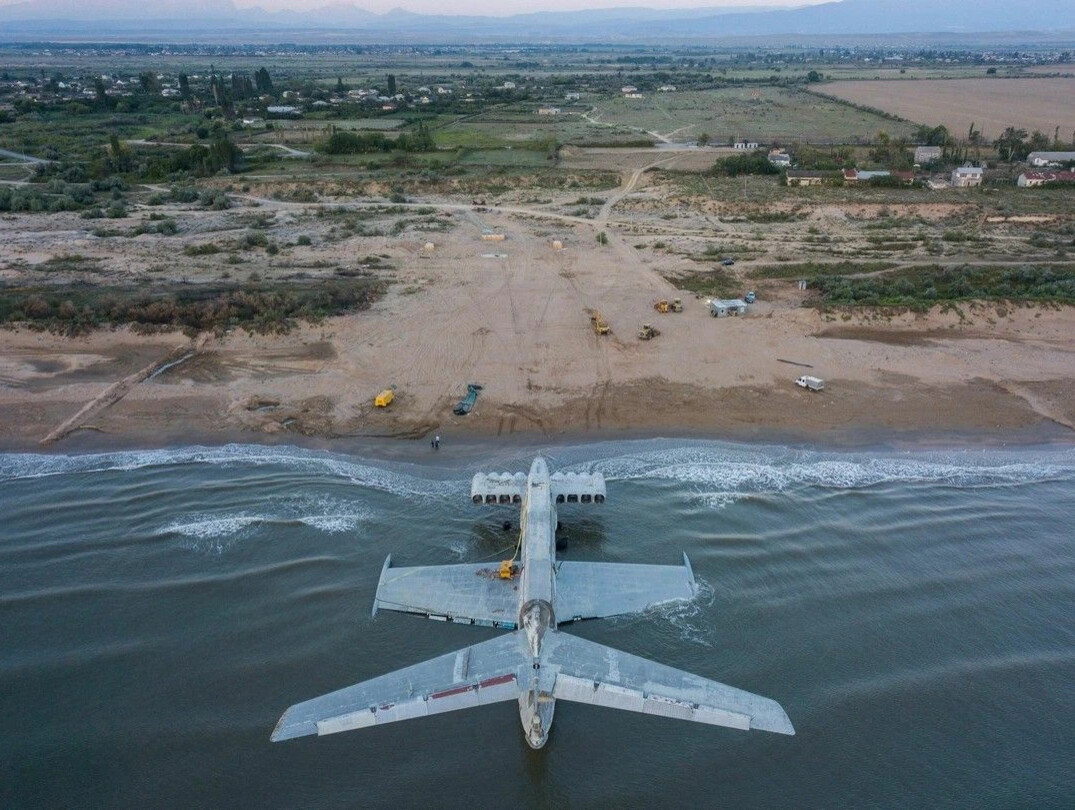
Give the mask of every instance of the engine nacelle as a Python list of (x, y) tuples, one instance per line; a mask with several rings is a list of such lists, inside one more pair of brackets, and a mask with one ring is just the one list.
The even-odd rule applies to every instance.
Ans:
[(585, 474), (581, 473), (555, 473), (550, 477), (552, 493), (555, 503), (604, 503), (606, 495), (605, 479), (600, 473)]
[(521, 473), (478, 473), (472, 478), (471, 498), (473, 503), (495, 505), (499, 504), (520, 505), (525, 491), (527, 479), (526, 474)]

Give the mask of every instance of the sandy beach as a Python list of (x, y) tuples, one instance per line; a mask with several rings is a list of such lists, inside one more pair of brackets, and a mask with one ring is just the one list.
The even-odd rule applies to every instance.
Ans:
[[(653, 268), (659, 257), (634, 249), (613, 230), (608, 247), (596, 250), (586, 224), (556, 229), (564, 249), (551, 249), (550, 235), (505, 214), (493, 219), (507, 238), (490, 249), (470, 234), (442, 241), (428, 257), (410, 244), (389, 293), (371, 309), (269, 337), (239, 331), (195, 342), (179, 333), (144, 336), (120, 328), (72, 338), (25, 330), (0, 331), (0, 440), (10, 446), (33, 446), (103, 395), (68, 432), (151, 442), (188, 434), (237, 437), (252, 441), (286, 436), (423, 438), (430, 435), (555, 436), (626, 432), (749, 437), (776, 434), (822, 438), (856, 430), (894, 434), (916, 431), (1018, 432), (1045, 427), (1058, 437), (1075, 427), (1075, 311), (1069, 308), (981, 305), (943, 314), (827, 314), (802, 304), (804, 295), (792, 281), (760, 282), (758, 302), (744, 318), (712, 318), (703, 299), (685, 298), (683, 313), (657, 314), (654, 300), (684, 295)], [(471, 415), (451, 413), (470, 381), (485, 386)], [(792, 381), (804, 372), (825, 378), (825, 392), (802, 391)], [(610, 322), (612, 335), (594, 335), (588, 312), (597, 309)], [(397, 399), (388, 409), (374, 408), (374, 396), (393, 385)], [(635, 334), (644, 321), (661, 329), (660, 337), (643, 343)], [(113, 385), (129, 381), (117, 397)]]

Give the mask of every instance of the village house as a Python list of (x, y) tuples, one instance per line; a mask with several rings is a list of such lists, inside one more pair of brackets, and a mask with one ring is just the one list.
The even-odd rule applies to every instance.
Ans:
[(567, 92), (564, 97), (566, 101), (577, 101), (581, 99), (580, 93), (576, 92)]
[(501, 89), (509, 90), (512, 89), (516, 89), (516, 83), (511, 81), (504, 81), (502, 85), (501, 84)]
[(956, 168), (952, 173), (951, 178), (951, 186), (956, 188), (975, 187), (980, 186), (982, 183), (984, 172), (982, 168), (976, 167), (965, 166)]
[(839, 175), (830, 171), (806, 170), (789, 170), (786, 174), (786, 181), (788, 186), (819, 186), (830, 182)]
[(1075, 171), (1029, 171), (1020, 174), (1017, 180), (1017, 186), (1025, 188), (1042, 186), (1048, 183), (1056, 182), (1075, 183)]
[(781, 149), (775, 149), (769, 152), (768, 158), (769, 162), (775, 166), (786, 168), (791, 166), (791, 156), (789, 155)]
[(1029, 153), (1027, 159), (1027, 163), (1031, 166), (1037, 168), (1049, 166), (1057, 166), (1071, 162), (1075, 162), (1075, 151), (1038, 151)]
[(657, 92), (674, 92), (678, 89), (675, 85), (667, 84), (666, 85), (662, 85), (657, 88)]
[(642, 99), (644, 96), (640, 93), (635, 92), (633, 93), (626, 93), (623, 98), (634, 99)]
[(920, 166), (935, 161), (940, 160), (942, 155), (942, 149), (938, 146), (916, 146), (914, 154), (914, 163)]
[(756, 142), (744, 142), (740, 141), (733, 144), (733, 148), (739, 150), (750, 150), (757, 149), (760, 145)]
[(621, 93), (625, 94), (634, 93), (638, 91), (637, 87), (630, 85), (621, 87)]
[(550, 106), (546, 107), (541, 107), (536, 111), (540, 115), (550, 115), (554, 116), (560, 114), (561, 110), (559, 107), (553, 107)]

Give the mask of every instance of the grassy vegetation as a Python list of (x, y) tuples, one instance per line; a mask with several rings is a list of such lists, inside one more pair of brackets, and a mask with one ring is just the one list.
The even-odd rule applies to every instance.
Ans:
[(317, 322), (326, 317), (367, 308), (384, 290), (383, 283), (368, 277), (305, 284), (241, 285), (206, 287), (173, 287), (150, 291), (139, 289), (90, 286), (77, 286), (5, 289), (0, 298), (0, 325), (19, 325), (71, 335), (85, 333), (99, 327), (130, 325), (145, 332), (180, 329), (190, 333), (239, 327), (256, 333), (276, 333), (289, 331), (298, 321)]
[(677, 288), (708, 297), (729, 298), (736, 297), (742, 294), (741, 284), (733, 275), (718, 266), (710, 270), (700, 271), (683, 275), (670, 276), (669, 279)]
[(865, 262), (843, 261), (830, 263), (818, 262), (805, 262), (759, 265), (751, 268), (750, 273), (751, 277), (759, 279), (804, 278), (811, 279), (819, 276), (834, 277), (874, 273), (887, 270), (895, 265), (884, 262)]
[(820, 294), (810, 301), (815, 306), (851, 306), (896, 307), (924, 310), (937, 304), (978, 300), (1029, 301), (1075, 304), (1075, 263), (1042, 266), (1028, 265), (1014, 268), (1001, 266), (922, 266), (865, 278), (851, 278), (839, 275), (822, 275), (813, 279), (810, 286)]

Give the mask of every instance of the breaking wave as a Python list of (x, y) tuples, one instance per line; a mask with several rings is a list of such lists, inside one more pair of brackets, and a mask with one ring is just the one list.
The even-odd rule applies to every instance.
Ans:
[(285, 468), (290, 472), (303, 472), (328, 475), (361, 486), (396, 495), (436, 498), (462, 494), (467, 489), (463, 482), (425, 479), (343, 456), (291, 447), (265, 447), (253, 445), (230, 444), (219, 447), (198, 447), (76, 455), (24, 454), (0, 455), (0, 481), (39, 478), (51, 476), (116, 471), (132, 471), (146, 468), (183, 465), (238, 466), (273, 466)]
[(608, 458), (577, 467), (603, 473), (608, 481), (648, 479), (665, 480), (690, 485), (705, 504), (719, 508), (749, 496), (792, 491), (803, 488), (861, 489), (894, 483), (916, 483), (963, 488), (1015, 485), (1075, 477), (1075, 451), (1020, 452), (974, 452), (883, 454), (825, 453), (774, 448), (749, 449), (708, 445), (654, 450)]
[(279, 511), (273, 514), (257, 514), (244, 511), (235, 513), (193, 513), (174, 519), (156, 531), (157, 535), (177, 535), (189, 541), (183, 545), (194, 550), (220, 553), (240, 539), (250, 536), (261, 525), (304, 525), (328, 534), (337, 534), (356, 530), (374, 517), (369, 510), (344, 500), (324, 497), (299, 499), (279, 504)]

